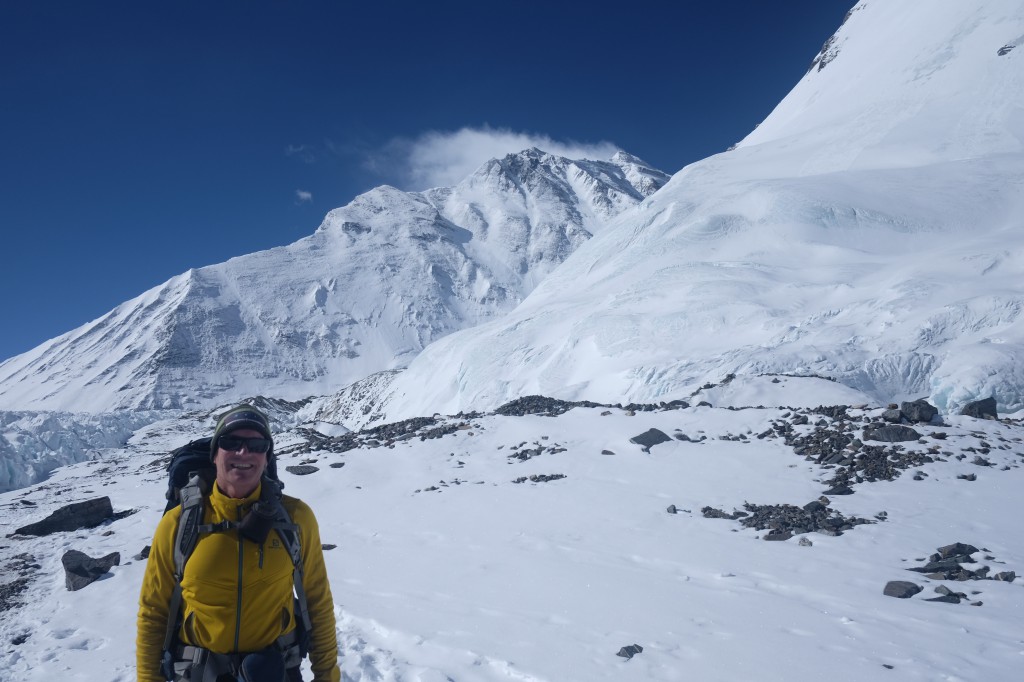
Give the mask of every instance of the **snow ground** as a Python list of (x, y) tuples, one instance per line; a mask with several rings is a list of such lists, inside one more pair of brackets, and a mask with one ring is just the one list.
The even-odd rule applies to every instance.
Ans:
[[(918, 425), (927, 442), (954, 454), (986, 440), (992, 468), (954, 459), (923, 465), (891, 482), (861, 483), (851, 496), (831, 497), (832, 508), (869, 519), (885, 510), (888, 519), (832, 537), (814, 533), (770, 543), (733, 521), (702, 518), (700, 508), (741, 509), (743, 503), (802, 505), (821, 496), (828, 471), (799, 457), (780, 440), (754, 438), (790, 411), (786, 408), (730, 409), (723, 406), (833, 404), (850, 389), (819, 379), (740, 377), (699, 397), (717, 406), (630, 414), (619, 408), (576, 408), (560, 416), (450, 418), (467, 426), (442, 438), (302, 456), (316, 459), (321, 470), (304, 478), (282, 472), (288, 492), (309, 502), (317, 513), (324, 543), (338, 546), (326, 553), (335, 598), (343, 679), (352, 682), (384, 681), (801, 680), (1015, 680), (1024, 654), (1024, 581), (945, 583), (955, 591), (980, 591), (981, 607), (925, 602), (939, 583), (906, 571), (940, 547), (960, 540), (985, 549), (974, 558), (998, 571), (1024, 572), (1018, 494), (1024, 479), (1024, 428), (1017, 424), (946, 416), (946, 426)], [(164, 422), (111, 457), (61, 468), (42, 484), (0, 495), (0, 563), (6, 576), (22, 554), (42, 567), (22, 597), (25, 605), (0, 615), (0, 680), (134, 680), (134, 623), (144, 562), (132, 558), (148, 543), (163, 507), (164, 472), (157, 462), (164, 452), (192, 436), (187, 423)], [(139, 512), (101, 528), (40, 538), (8, 537), (14, 528), (42, 518), (60, 505), (108, 494), (116, 511), (135, 509)], [(103, 579), (77, 592), (66, 591), (59, 557), (70, 548), (98, 557), (117, 550), (123, 561)], [(646, 450), (628, 440), (652, 427), (705, 442), (671, 441)], [(882, 595), (889, 580), (912, 580), (926, 590), (908, 601)], [(562, 474), (566, 478), (542, 483), (512, 482), (534, 474)], [(615, 655), (621, 647), (637, 643), (644, 650), (629, 661)], [(510, 453), (540, 448), (542, 453), (523, 462)], [(944, 442), (929, 439), (937, 430), (948, 434)], [(745, 434), (749, 441), (718, 440)]]

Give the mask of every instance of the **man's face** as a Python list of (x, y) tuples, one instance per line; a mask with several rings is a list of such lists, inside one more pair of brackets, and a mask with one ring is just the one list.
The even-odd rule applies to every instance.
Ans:
[(233, 498), (244, 498), (253, 492), (258, 485), (268, 462), (268, 453), (251, 452), (244, 443), (246, 439), (253, 438), (263, 439), (263, 435), (254, 429), (238, 429), (225, 435), (240, 439), (244, 444), (237, 450), (225, 450), (218, 441), (218, 448), (214, 460), (217, 474), (216, 481), (222, 492)]

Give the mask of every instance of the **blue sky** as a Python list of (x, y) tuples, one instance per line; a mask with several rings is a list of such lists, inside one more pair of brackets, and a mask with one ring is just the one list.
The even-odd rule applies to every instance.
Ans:
[(0, 270), (0, 359), (11, 357), (100, 316), (110, 309), (185, 270), (294, 241), (313, 232), (326, 212), (383, 183), (410, 190), (448, 183), (511, 145), (599, 151), (619, 147), (668, 172), (725, 149), (749, 133), (801, 77), (825, 40), (836, 30), (855, 0), (676, 0), (612, 5), (560, 2), (273, 2), (232, 0), (160, 2), (52, 2), (0, 3), (0, 223), (4, 256)]

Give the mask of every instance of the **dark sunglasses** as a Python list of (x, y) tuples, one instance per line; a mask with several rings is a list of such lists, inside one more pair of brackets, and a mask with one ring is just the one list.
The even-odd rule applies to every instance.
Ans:
[(271, 446), (272, 442), (268, 439), (256, 437), (246, 438), (230, 435), (225, 435), (218, 438), (218, 447), (227, 451), (231, 451), (236, 452), (241, 450), (243, 446), (250, 452), (255, 453), (264, 453), (268, 452)]

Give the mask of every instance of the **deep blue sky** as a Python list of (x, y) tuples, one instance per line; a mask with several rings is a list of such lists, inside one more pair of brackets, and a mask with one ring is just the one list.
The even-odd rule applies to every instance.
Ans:
[(37, 0), (0, 4), (0, 216), (3, 257), (0, 270), (0, 361), (102, 315), (120, 303), (188, 269), (290, 242), (313, 232), (327, 211), (384, 182), (416, 191), (402, 156), (429, 132), (452, 133), (461, 129), (504, 130), (566, 142), (611, 143), (671, 173), (743, 138), (797, 82), (855, 0), (655, 0), (607, 5), (529, 0), (514, 2), (269, 2), (240, 0), (97, 2)]

